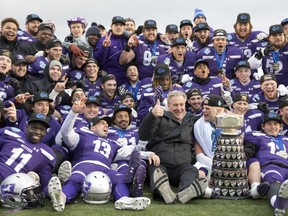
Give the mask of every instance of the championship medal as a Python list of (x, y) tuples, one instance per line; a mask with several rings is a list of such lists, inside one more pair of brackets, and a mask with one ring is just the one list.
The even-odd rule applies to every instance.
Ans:
[(277, 155), (285, 159), (287, 159), (288, 157), (288, 155), (286, 151), (281, 150), (281, 151), (276, 152)]
[(275, 63), (274, 62), (272, 66), (274, 71), (280, 70), (279, 69), (279, 64), (280, 63), (276, 62)]

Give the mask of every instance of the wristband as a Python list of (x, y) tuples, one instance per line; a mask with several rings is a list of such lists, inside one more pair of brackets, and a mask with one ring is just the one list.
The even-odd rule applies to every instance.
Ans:
[(132, 47), (127, 46), (129, 45), (127, 43), (125, 49), (126, 52), (130, 52), (131, 48)]

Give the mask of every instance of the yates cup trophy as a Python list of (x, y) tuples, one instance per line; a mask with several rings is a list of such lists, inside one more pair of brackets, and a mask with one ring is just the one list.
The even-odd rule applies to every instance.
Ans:
[(221, 128), (223, 129), (220, 136), (217, 140), (216, 148), (214, 154), (211, 176), (210, 181), (211, 186), (220, 190), (220, 194), (219, 198), (228, 199), (240, 199), (247, 198), (249, 194), (249, 190), (247, 174), (245, 154), (244, 152), (243, 139), (240, 135), (238, 129), (242, 127), (244, 120), (243, 115), (241, 115), (230, 113), (224, 113), (224, 114), (216, 116), (216, 128)]

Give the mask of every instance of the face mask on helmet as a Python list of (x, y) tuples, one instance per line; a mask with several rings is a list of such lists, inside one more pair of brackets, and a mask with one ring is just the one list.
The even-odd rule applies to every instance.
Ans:
[(45, 196), (41, 189), (39, 182), (35, 182), (33, 178), (27, 174), (23, 173), (17, 173), (9, 176), (4, 179), (0, 186), (0, 194), (2, 205), (9, 208), (35, 208), (39, 206), (43, 208), (45, 201)]
[(94, 171), (87, 175), (83, 183), (82, 188), (82, 193), (83, 199), (86, 203), (93, 204), (104, 204), (108, 202), (111, 194), (112, 188), (112, 184), (110, 179), (108, 175), (102, 172), (98, 171)]

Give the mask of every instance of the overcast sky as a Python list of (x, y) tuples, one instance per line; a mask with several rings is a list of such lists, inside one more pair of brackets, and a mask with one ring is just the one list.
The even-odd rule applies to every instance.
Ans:
[(236, 1), (232, 0), (208, 0), (177, 0), (173, 1), (169, 0), (164, 1), (150, 0), (138, 1), (140, 0), (78, 0), (80, 1), (73, 0), (69, 1), (65, 0), (52, 0), (44, 1), (26, 0), (22, 1), (4, 0), (0, 8), (0, 19), (8, 17), (13, 17), (17, 19), (22, 29), (25, 24), (25, 19), (28, 14), (35, 13), (39, 15), (44, 21), (49, 19), (53, 20), (56, 26), (56, 36), (61, 39), (70, 33), (66, 20), (78, 16), (85, 18), (90, 25), (93, 21), (104, 25), (108, 30), (111, 23), (112, 17), (118, 15), (125, 18), (130, 17), (136, 21), (136, 25), (142, 25), (146, 19), (153, 19), (157, 21), (159, 32), (164, 32), (167, 24), (176, 24), (179, 26), (180, 20), (187, 19), (193, 20), (195, 7), (203, 10), (207, 18), (207, 23), (215, 29), (222, 28), (229, 32), (233, 31), (233, 26), (239, 13), (246, 12), (250, 13), (252, 23), (254, 26), (254, 30), (261, 30), (268, 32), (269, 26), (281, 22), (283, 19), (288, 17), (287, 0), (261, 0), (263, 1), (241, 0)]

